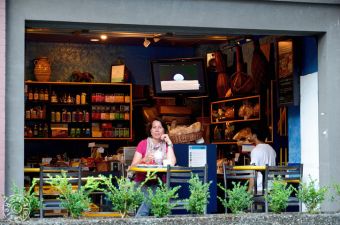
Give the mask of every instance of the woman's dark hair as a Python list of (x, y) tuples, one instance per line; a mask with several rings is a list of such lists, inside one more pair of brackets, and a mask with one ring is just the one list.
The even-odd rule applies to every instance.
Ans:
[(268, 128), (262, 125), (256, 125), (258, 126), (253, 125), (255, 126), (250, 127), (251, 131), (251, 133), (256, 135), (258, 140), (264, 142), (265, 142), (266, 139), (268, 135)]
[(168, 133), (168, 129), (167, 125), (164, 120), (160, 119), (162, 118), (156, 117), (158, 118), (155, 118), (148, 123), (147, 126), (147, 130), (146, 130), (148, 134), (149, 137), (151, 137), (151, 133), (152, 123), (155, 121), (159, 121), (164, 129), (164, 133), (166, 134)]

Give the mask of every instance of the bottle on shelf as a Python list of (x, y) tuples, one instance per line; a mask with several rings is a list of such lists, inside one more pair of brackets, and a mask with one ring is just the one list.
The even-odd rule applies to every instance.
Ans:
[(33, 101), (34, 99), (33, 91), (31, 87), (28, 92), (28, 99), (29, 101)]
[(81, 93), (81, 103), (82, 105), (86, 104), (86, 93)]
[(44, 90), (41, 88), (39, 92), (39, 99), (40, 101), (44, 101), (45, 97)]
[(49, 99), (49, 95), (47, 87), (44, 92), (44, 101), (48, 101)]
[(55, 122), (61, 122), (61, 115), (59, 111), (55, 112)]
[(33, 137), (38, 137), (38, 129), (37, 124), (35, 124), (33, 130)]
[(52, 91), (51, 99), (51, 103), (58, 103), (58, 99), (56, 94), (55, 91)]
[(90, 115), (88, 111), (85, 111), (85, 122), (89, 122), (90, 120)]
[(43, 137), (47, 138), (48, 136), (48, 125), (45, 123), (43, 130)]
[(33, 100), (35, 101), (39, 100), (39, 93), (37, 89), (35, 89), (33, 96)]

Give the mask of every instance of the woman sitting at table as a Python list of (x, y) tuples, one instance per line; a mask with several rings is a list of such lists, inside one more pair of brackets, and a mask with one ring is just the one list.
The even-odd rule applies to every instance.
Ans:
[[(167, 126), (163, 120), (156, 118), (151, 122), (150, 134), (148, 138), (141, 141), (138, 145), (132, 161), (131, 166), (135, 166), (139, 164), (147, 164), (162, 165), (165, 158), (171, 166), (175, 165), (176, 159), (173, 148), (173, 145), (167, 133), (168, 131)], [(147, 203), (143, 202), (136, 213), (136, 217), (149, 215), (150, 208)], [(136, 173), (135, 182), (139, 183), (145, 180), (146, 173)], [(153, 182), (148, 182), (147, 186), (155, 190), (157, 184), (157, 180)], [(147, 195), (146, 187), (142, 187), (144, 194)], [(164, 181), (164, 177), (162, 180)]]
[[(249, 128), (251, 129), (251, 133), (248, 137), (248, 141), (255, 144), (255, 148), (252, 149), (251, 154), (251, 160), (250, 164), (252, 165), (261, 166), (269, 165), (270, 166), (275, 166), (276, 164), (276, 153), (274, 149), (268, 144), (265, 143), (265, 138), (266, 140), (267, 134), (266, 129), (265, 129), (261, 127), (254, 127), (256, 126)], [(261, 172), (257, 172), (257, 192), (262, 192), (263, 188), (263, 177)], [(254, 179), (250, 179), (249, 181), (249, 185), (248, 190), (250, 192), (253, 190), (254, 186)]]

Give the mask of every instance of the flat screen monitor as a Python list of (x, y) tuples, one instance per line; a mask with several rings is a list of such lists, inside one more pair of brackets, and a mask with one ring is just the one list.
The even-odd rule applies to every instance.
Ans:
[(157, 97), (162, 97), (195, 96), (197, 97), (206, 95), (207, 93), (205, 66), (204, 59), (202, 58), (179, 58), (175, 59), (156, 60), (151, 62), (152, 68), (152, 72), (154, 95)]

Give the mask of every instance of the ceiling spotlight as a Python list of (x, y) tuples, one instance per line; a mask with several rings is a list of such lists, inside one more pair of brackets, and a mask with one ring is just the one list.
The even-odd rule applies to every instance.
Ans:
[(102, 40), (106, 40), (107, 39), (107, 35), (103, 34), (101, 35), (100, 36), (101, 41)]
[(145, 37), (143, 44), (146, 49), (148, 46), (149, 46), (151, 42), (146, 38)]
[(161, 39), (158, 37), (154, 37), (153, 40), (155, 43), (159, 42)]
[(98, 42), (100, 40), (96, 38), (93, 38), (89, 40), (92, 42)]

